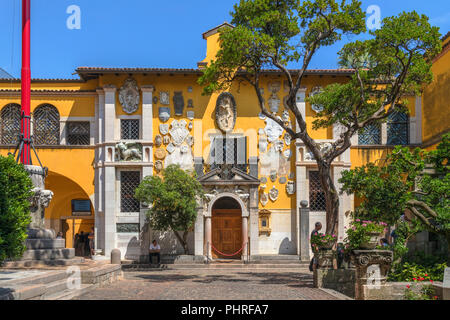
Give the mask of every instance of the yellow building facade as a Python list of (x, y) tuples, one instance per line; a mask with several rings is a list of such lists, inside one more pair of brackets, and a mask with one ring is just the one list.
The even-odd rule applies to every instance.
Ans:
[[(202, 34), (207, 43), (206, 58), (194, 69), (110, 68), (81, 67), (76, 70), (81, 80), (37, 79), (32, 80), (32, 128), (34, 143), (42, 164), (50, 169), (45, 188), (54, 191), (54, 197), (45, 215), (47, 227), (64, 233), (67, 247), (73, 247), (75, 234), (95, 228), (97, 253), (108, 257), (112, 249), (119, 248), (126, 259), (142, 260), (146, 258), (150, 240), (158, 239), (165, 254), (179, 254), (183, 252), (172, 233), (148, 230), (145, 216), (146, 208), (133, 198), (134, 190), (145, 176), (157, 175), (170, 164), (179, 164), (185, 169), (195, 170), (208, 198), (198, 206), (198, 216), (194, 230), (189, 236), (190, 254), (200, 257), (229, 258), (269, 255), (298, 255), (303, 261), (310, 258), (309, 235), (317, 221), (325, 223), (325, 204), (314, 160), (301, 141), (293, 141), (285, 131), (274, 122), (262, 116), (253, 88), (244, 84), (233, 86), (229, 92), (204, 97), (197, 81), (202, 74), (201, 68), (214, 58), (218, 48), (218, 31), (222, 25)], [(437, 97), (409, 97), (409, 114), (395, 116), (384, 125), (372, 128), (363, 134), (353, 138), (353, 146), (334, 162), (333, 172), (336, 185), (342, 171), (382, 158), (397, 144), (420, 146), (448, 128), (448, 101), (444, 118), (428, 114), (429, 110), (439, 111), (442, 91), (439, 85), (444, 78), (448, 89), (448, 54), (436, 60), (437, 83), (426, 89)], [(312, 123), (317, 109), (305, 101), (310, 94), (332, 83), (349, 81), (351, 70), (309, 70), (297, 97), (297, 106), (305, 117), (313, 137), (324, 144), (335, 140), (339, 127), (312, 131)], [(20, 81), (15, 79), (0, 79), (0, 154), (5, 155), (14, 151), (20, 125)], [(263, 95), (271, 110), (295, 129), (295, 120), (284, 107), (284, 98), (289, 94), (280, 72), (267, 70), (262, 81)], [(343, 240), (349, 219), (345, 214), (354, 207), (354, 198), (343, 194), (340, 199), (339, 240)]]

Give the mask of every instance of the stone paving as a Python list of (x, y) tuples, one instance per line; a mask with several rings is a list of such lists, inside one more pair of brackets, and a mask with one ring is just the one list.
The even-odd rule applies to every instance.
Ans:
[(33, 270), (16, 270), (0, 269), (0, 288), (3, 282), (4, 283), (12, 281), (15, 281), (40, 275), (47, 273), (45, 272), (47, 271)]
[(313, 287), (313, 281), (311, 273), (297, 270), (275, 270), (271, 269), (263, 270), (206, 270), (175, 270), (132, 272), (124, 272), (123, 280), (103, 288), (98, 288), (74, 299), (79, 300), (194, 300), (319, 300), (338, 300), (339, 298), (324, 291)]

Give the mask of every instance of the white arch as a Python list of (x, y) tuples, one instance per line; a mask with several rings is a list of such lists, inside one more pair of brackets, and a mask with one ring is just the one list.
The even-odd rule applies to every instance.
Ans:
[(212, 217), (212, 213), (213, 207), (216, 201), (220, 199), (225, 197), (229, 197), (232, 198), (238, 202), (241, 207), (241, 211), (242, 217), (249, 217), (249, 213), (247, 207), (240, 197), (233, 193), (225, 192), (217, 195), (209, 202), (208, 206), (207, 217)]

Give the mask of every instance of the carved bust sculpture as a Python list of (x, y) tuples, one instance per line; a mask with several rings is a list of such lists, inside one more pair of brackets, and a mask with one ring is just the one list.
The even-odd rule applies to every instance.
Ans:
[(216, 112), (216, 120), (217, 124), (222, 131), (226, 133), (232, 132), (235, 126), (237, 114), (236, 105), (234, 98), (230, 93), (224, 93), (219, 96), (217, 101)]
[(137, 85), (136, 80), (130, 78), (125, 81), (119, 92), (119, 100), (124, 110), (127, 114), (131, 114), (137, 111), (139, 104), (140, 95), (139, 94), (139, 89)]

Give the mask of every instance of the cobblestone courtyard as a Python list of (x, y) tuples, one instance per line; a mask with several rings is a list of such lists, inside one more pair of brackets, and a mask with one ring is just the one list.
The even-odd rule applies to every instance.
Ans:
[(339, 298), (322, 290), (313, 288), (312, 274), (304, 272), (283, 270), (226, 270), (202, 269), (200, 270), (178, 270), (131, 272), (124, 272), (123, 280), (103, 288), (97, 289), (75, 299), (78, 300), (194, 300), (319, 300), (338, 300)]

